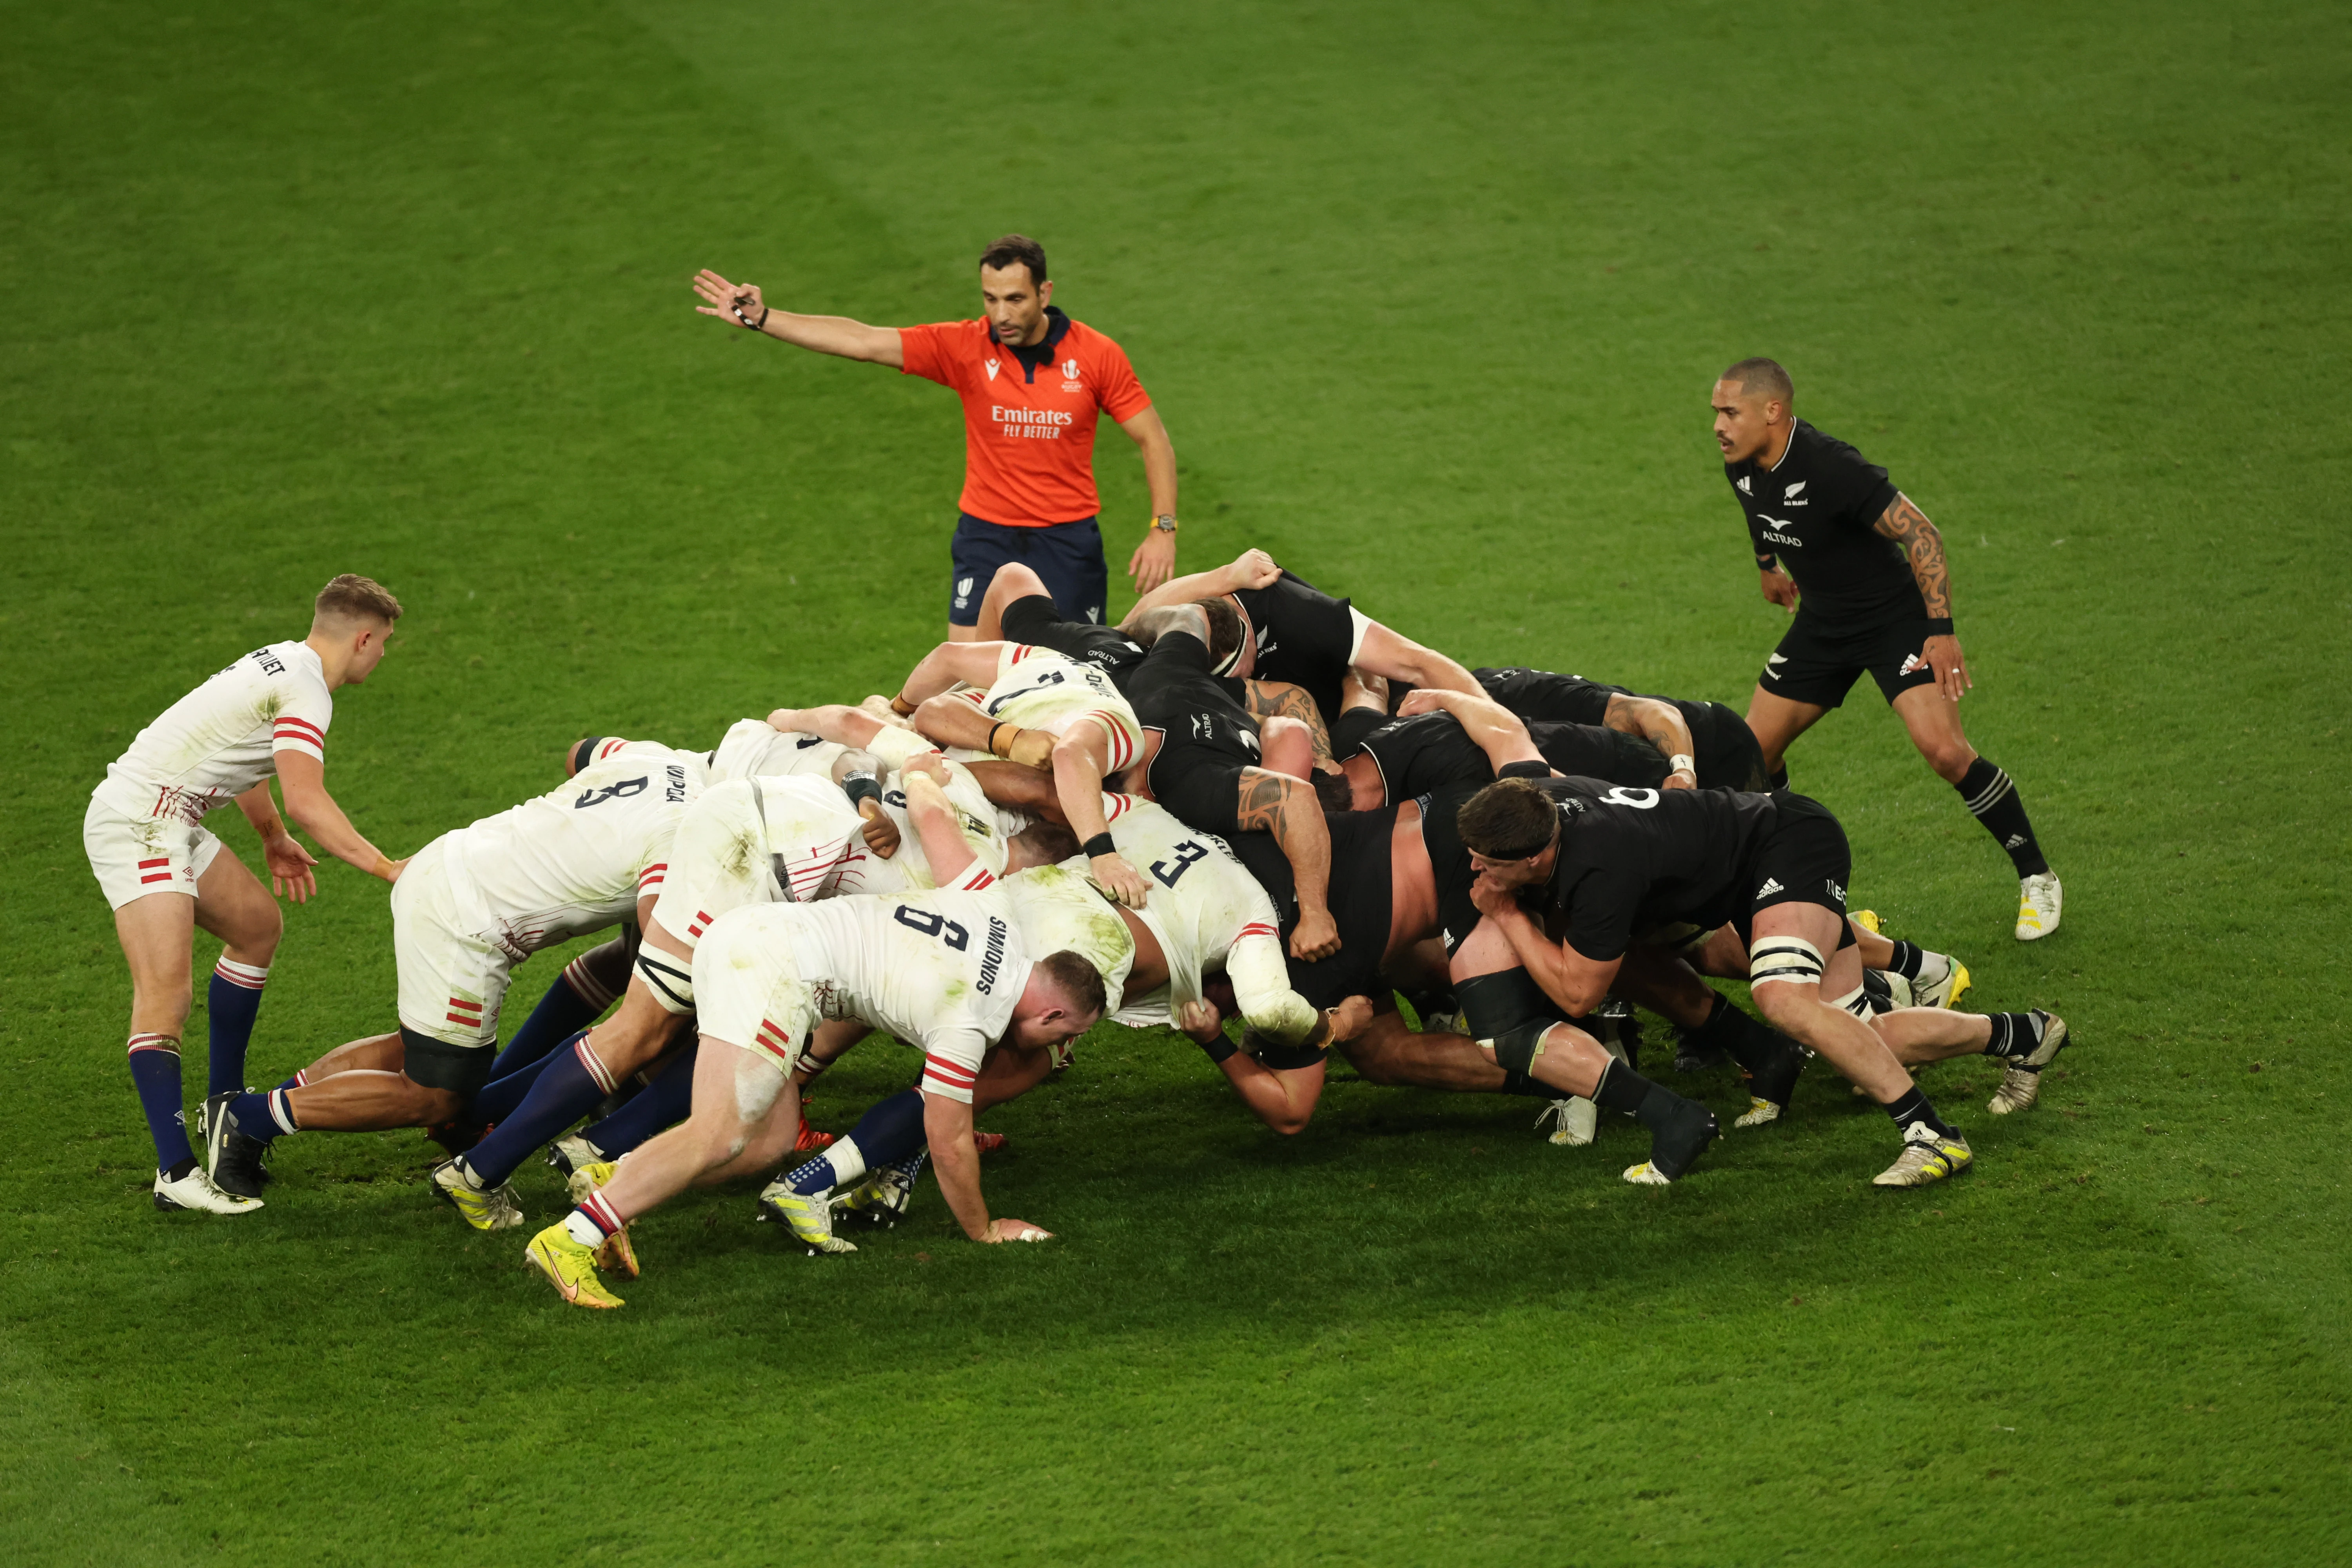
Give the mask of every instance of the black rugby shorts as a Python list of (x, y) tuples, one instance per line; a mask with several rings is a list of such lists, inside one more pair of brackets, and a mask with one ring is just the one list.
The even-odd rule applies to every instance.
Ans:
[(1933, 683), (1935, 677), (1922, 651), (1930, 630), (1925, 619), (1909, 617), (1848, 629), (1823, 626), (1801, 607), (1791, 626), (1767, 661), (1759, 681), (1764, 690), (1790, 700), (1831, 709), (1840, 707), (1852, 686), (1865, 671), (1873, 678), (1890, 705), (1904, 689)]

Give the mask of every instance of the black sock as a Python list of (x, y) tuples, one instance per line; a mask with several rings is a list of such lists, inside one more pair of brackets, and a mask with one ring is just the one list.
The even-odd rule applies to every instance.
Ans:
[(196, 1168), (197, 1162), (192, 1155), (185, 1159), (176, 1162), (163, 1171), (163, 1174), (167, 1182), (177, 1182), (184, 1179)]
[(1916, 979), (1921, 967), (1923, 950), (1916, 945), (1905, 941), (1894, 941), (1893, 945), (1894, 952), (1885, 969), (1900, 974), (1906, 979)]
[(1789, 786), (1789, 773), (1785, 762), (1767, 775), (1767, 784), (1772, 791), (1786, 790)]
[(2021, 878), (2047, 873), (2049, 866), (2040, 850), (2021, 800), (2011, 780), (2001, 769), (1979, 755), (1955, 787), (1970, 811), (2010, 855)]
[(1951, 1129), (1942, 1121), (1924, 1094), (1916, 1086), (1896, 1100), (1882, 1107), (1900, 1130), (1906, 1133), (1913, 1124), (1924, 1124), (1939, 1136), (1948, 1138), (1955, 1136)]
[(1644, 1078), (1621, 1061), (1612, 1060), (1591, 1097), (1599, 1108), (1634, 1116), (1654, 1131), (1684, 1098)]
[(2021, 1058), (2031, 1056), (2042, 1042), (2042, 1026), (2031, 1013), (2004, 1013), (1989, 1016), (1992, 1034), (1984, 1054), (2003, 1058)]
[(1570, 1098), (1570, 1091), (1543, 1083), (1522, 1072), (1505, 1069), (1505, 1082), (1499, 1092), (1508, 1095), (1555, 1100)]
[(1678, 1031), (1683, 1044), (1717, 1049), (1750, 1075), (1773, 1059), (1779, 1037), (1717, 992), (1707, 1021), (1696, 1028)]

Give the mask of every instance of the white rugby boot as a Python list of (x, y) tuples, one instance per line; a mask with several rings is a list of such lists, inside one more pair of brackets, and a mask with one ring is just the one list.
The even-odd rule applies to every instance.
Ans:
[(2057, 875), (2052, 870), (2021, 879), (2021, 900), (2014, 935), (2021, 942), (2036, 941), (2057, 929), (2061, 921), (2063, 889)]

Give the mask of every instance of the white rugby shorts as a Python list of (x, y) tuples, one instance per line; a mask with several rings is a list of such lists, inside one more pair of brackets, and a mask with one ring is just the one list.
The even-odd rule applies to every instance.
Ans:
[(472, 902), (453, 881), (445, 838), (435, 840), (411, 858), (391, 892), (400, 1025), (422, 1036), (457, 1047), (495, 1047), (499, 1009), (517, 958), (479, 933), (483, 923), (470, 907)]
[(94, 798), (85, 814), (84, 840), (89, 865), (111, 909), (119, 909), (148, 894), (169, 892), (195, 897), (198, 882), (223, 847), (220, 840), (200, 825), (176, 820), (132, 818)]
[(1022, 728), (1040, 730), (1059, 737), (1066, 737), (1080, 724), (1090, 721), (1099, 726), (1108, 740), (1106, 777), (1130, 768), (1142, 754), (1141, 727), (1130, 705), (1121, 700), (1106, 700), (1082, 685), (1066, 688), (1050, 687), (1020, 694), (1005, 703), (994, 718)]
[(802, 978), (788, 931), (794, 915), (789, 905), (758, 905), (738, 910), (714, 922), (696, 949), (693, 967), (699, 1034), (766, 1056), (788, 1074), (819, 1018), (814, 988)]

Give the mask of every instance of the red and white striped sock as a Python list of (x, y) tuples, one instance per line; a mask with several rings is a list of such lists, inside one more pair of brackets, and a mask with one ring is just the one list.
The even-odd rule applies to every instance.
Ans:
[(580, 1245), (592, 1247), (600, 1246), (614, 1234), (624, 1228), (625, 1223), (602, 1192), (593, 1195), (572, 1211), (564, 1223), (567, 1232)]
[(247, 990), (259, 991), (265, 985), (269, 971), (269, 966), (247, 964), (223, 956), (216, 963), (215, 973), (217, 977)]

